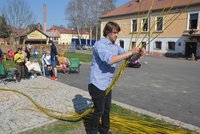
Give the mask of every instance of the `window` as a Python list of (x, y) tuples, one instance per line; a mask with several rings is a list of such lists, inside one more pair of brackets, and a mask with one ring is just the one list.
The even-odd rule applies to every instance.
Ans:
[(156, 31), (163, 31), (163, 17), (156, 17)]
[(143, 20), (142, 18), (142, 26), (141, 24), (143, 32), (147, 32), (148, 31), (148, 27), (149, 23), (148, 25), (149, 20), (144, 18)]
[(136, 47), (136, 42), (133, 41), (132, 44), (132, 48)]
[(197, 13), (190, 13), (189, 16), (189, 29), (188, 30), (194, 29), (198, 29), (198, 18), (199, 14)]
[(175, 49), (175, 42), (168, 42), (168, 50), (170, 50), (174, 51)]
[(161, 41), (157, 41), (156, 40), (154, 49), (157, 50), (161, 50), (162, 46), (162, 42)]
[(133, 19), (132, 22), (131, 32), (137, 32), (137, 19)]
[(147, 46), (146, 42), (142, 42), (142, 49), (143, 47), (146, 51), (146, 46)]
[(122, 40), (120, 40), (120, 47), (124, 48), (124, 41)]

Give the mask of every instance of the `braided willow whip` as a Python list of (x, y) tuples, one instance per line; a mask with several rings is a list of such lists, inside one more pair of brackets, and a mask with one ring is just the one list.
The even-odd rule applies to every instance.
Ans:
[[(192, 134), (196, 132), (185, 132), (183, 129), (170, 127), (165, 124), (162, 124), (149, 121), (144, 121), (144, 120), (132, 117), (127, 117), (118, 115), (111, 113), (111, 128), (114, 130), (129, 134), (132, 133), (141, 133), (139, 134), (145, 133), (158, 134), (156, 133), (169, 134), (184, 134), (188, 133)], [(2, 88), (0, 88), (0, 90), (5, 91), (9, 91), (17, 93), (22, 95), (28, 98), (36, 107), (38, 109), (45, 114), (50, 117), (61, 120), (68, 121), (78, 121), (93, 111), (93, 107), (80, 114), (74, 113), (64, 113), (57, 111), (49, 109), (43, 107), (35, 101), (28, 95), (24, 93), (17, 90)], [(107, 89), (106, 91), (106, 95), (112, 90), (119, 79), (123, 73), (128, 63), (128, 59), (126, 59), (117, 73), (117, 74), (114, 78), (111, 84)], [(181, 14), (184, 11), (181, 11), (173, 20), (172, 22), (165, 27), (165, 29), (169, 27)], [(151, 11), (154, 1), (154, 0), (153, 1), (150, 10), (148, 11), (146, 19)], [(183, 9), (185, 10), (188, 8), (192, 0), (188, 3), (188, 5)], [(148, 44), (152, 41), (157, 37), (158, 37), (160, 33), (158, 35), (154, 37), (151, 41), (146, 44)], [(168, 14), (171, 9), (174, 7), (172, 5), (171, 7), (166, 13)], [(150, 29), (151, 32), (153, 26), (155, 26), (155, 21), (153, 25)], [(133, 37), (133, 33), (132, 33), (131, 38), (130, 45)], [(161, 14), (164, 13), (165, 9), (166, 8), (164, 8)], [(140, 55), (138, 57), (138, 54), (135, 58), (137, 59)]]

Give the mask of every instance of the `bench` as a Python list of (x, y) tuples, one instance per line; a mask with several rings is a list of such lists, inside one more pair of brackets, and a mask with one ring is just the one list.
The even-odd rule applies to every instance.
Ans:
[[(67, 58), (65, 57), (58, 57), (59, 65), (56, 65), (57, 70), (61, 70), (65, 73), (67, 71), (67, 67), (68, 68), (70, 63), (69, 62)], [(50, 66), (48, 66), (48, 69), (52, 69), (52, 67)], [(66, 68), (64, 68), (63, 64), (66, 64)]]

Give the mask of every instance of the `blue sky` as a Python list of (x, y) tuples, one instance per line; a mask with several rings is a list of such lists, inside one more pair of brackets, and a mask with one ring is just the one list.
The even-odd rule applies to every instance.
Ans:
[[(67, 25), (67, 20), (65, 20), (65, 9), (67, 5), (69, 0), (27, 0), (30, 5), (31, 10), (33, 11), (36, 17), (36, 21), (42, 24), (43, 20), (43, 4), (46, 4), (47, 6), (47, 28), (49, 28), (53, 25), (62, 25), (66, 27)], [(116, 0), (116, 6), (118, 7), (131, 0)], [(3, 6), (6, 1), (7, 0), (0, 0), (0, 13)]]

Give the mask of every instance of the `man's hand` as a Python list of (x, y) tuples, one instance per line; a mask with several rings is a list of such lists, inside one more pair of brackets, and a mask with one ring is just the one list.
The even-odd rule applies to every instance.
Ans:
[(136, 54), (140, 52), (140, 48), (136, 47), (135, 47), (131, 50), (130, 50), (132, 53), (132, 55)]
[(143, 55), (147, 54), (146, 53), (146, 52), (145, 48), (141, 47), (143, 48), (139, 48), (139, 53), (141, 53)]
[(145, 48), (140, 48), (136, 47), (131, 50), (132, 54), (132, 56), (130, 58), (135, 61), (136, 60), (137, 60), (146, 53), (146, 52)]

